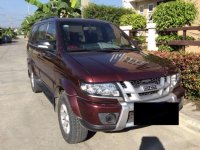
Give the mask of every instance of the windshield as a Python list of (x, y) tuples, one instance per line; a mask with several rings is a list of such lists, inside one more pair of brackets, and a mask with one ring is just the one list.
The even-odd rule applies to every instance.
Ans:
[(123, 32), (113, 25), (108, 23), (98, 22), (89, 22), (85, 21), (87, 22), (68, 22), (62, 23), (63, 36), (65, 43), (67, 51), (73, 52), (80, 51), (114, 51), (131, 50), (135, 50), (136, 48), (128, 39), (126, 36), (124, 36)]

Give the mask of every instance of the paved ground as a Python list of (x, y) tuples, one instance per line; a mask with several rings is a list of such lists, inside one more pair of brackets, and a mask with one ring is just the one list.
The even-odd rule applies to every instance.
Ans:
[(50, 103), (44, 95), (45, 94), (36, 94), (32, 93), (27, 75), (26, 58), (26, 53), (25, 49), (26, 45), (26, 41), (22, 39), (10, 45), (0, 45), (0, 150), (65, 150), (82, 149), (86, 150), (91, 149), (98, 149), (102, 150), (107, 149), (119, 150), (124, 149), (139, 150), (160, 150), (164, 149), (175, 150), (195, 150), (200, 149), (200, 136), (195, 132), (189, 130), (182, 125), (178, 126), (152, 126), (128, 130), (122, 132), (110, 133), (98, 132), (85, 142), (74, 145), (67, 144), (62, 138), (58, 124), (57, 115), (54, 111)]

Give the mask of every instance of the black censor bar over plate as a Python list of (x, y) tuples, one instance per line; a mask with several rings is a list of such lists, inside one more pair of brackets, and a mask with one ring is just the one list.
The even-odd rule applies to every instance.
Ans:
[(160, 102), (158, 103), (145, 103), (138, 102), (134, 103), (134, 124), (137, 125), (178, 125), (179, 123), (179, 103)]

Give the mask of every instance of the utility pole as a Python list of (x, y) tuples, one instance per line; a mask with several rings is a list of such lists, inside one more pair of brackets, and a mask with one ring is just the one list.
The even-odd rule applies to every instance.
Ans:
[(29, 16), (30, 14), (30, 7), (28, 3), (27, 4), (27, 10)]

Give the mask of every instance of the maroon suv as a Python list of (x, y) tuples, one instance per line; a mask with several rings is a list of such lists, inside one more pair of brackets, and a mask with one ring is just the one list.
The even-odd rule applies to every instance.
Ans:
[(51, 96), (53, 105), (58, 112), (58, 118), (62, 134), (65, 140), (69, 143), (77, 143), (86, 139), (88, 130), (95, 131), (115, 131), (134, 126), (134, 103), (139, 102), (178, 102), (181, 108), (184, 94), (184, 90), (180, 84), (180, 74), (177, 69), (170, 62), (155, 56), (141, 52), (136, 44), (128, 38), (128, 36), (116, 26), (108, 22), (91, 19), (67, 19), (49, 18), (41, 21), (33, 25), (27, 48), (27, 53), (28, 71), (33, 92), (48, 91)]

